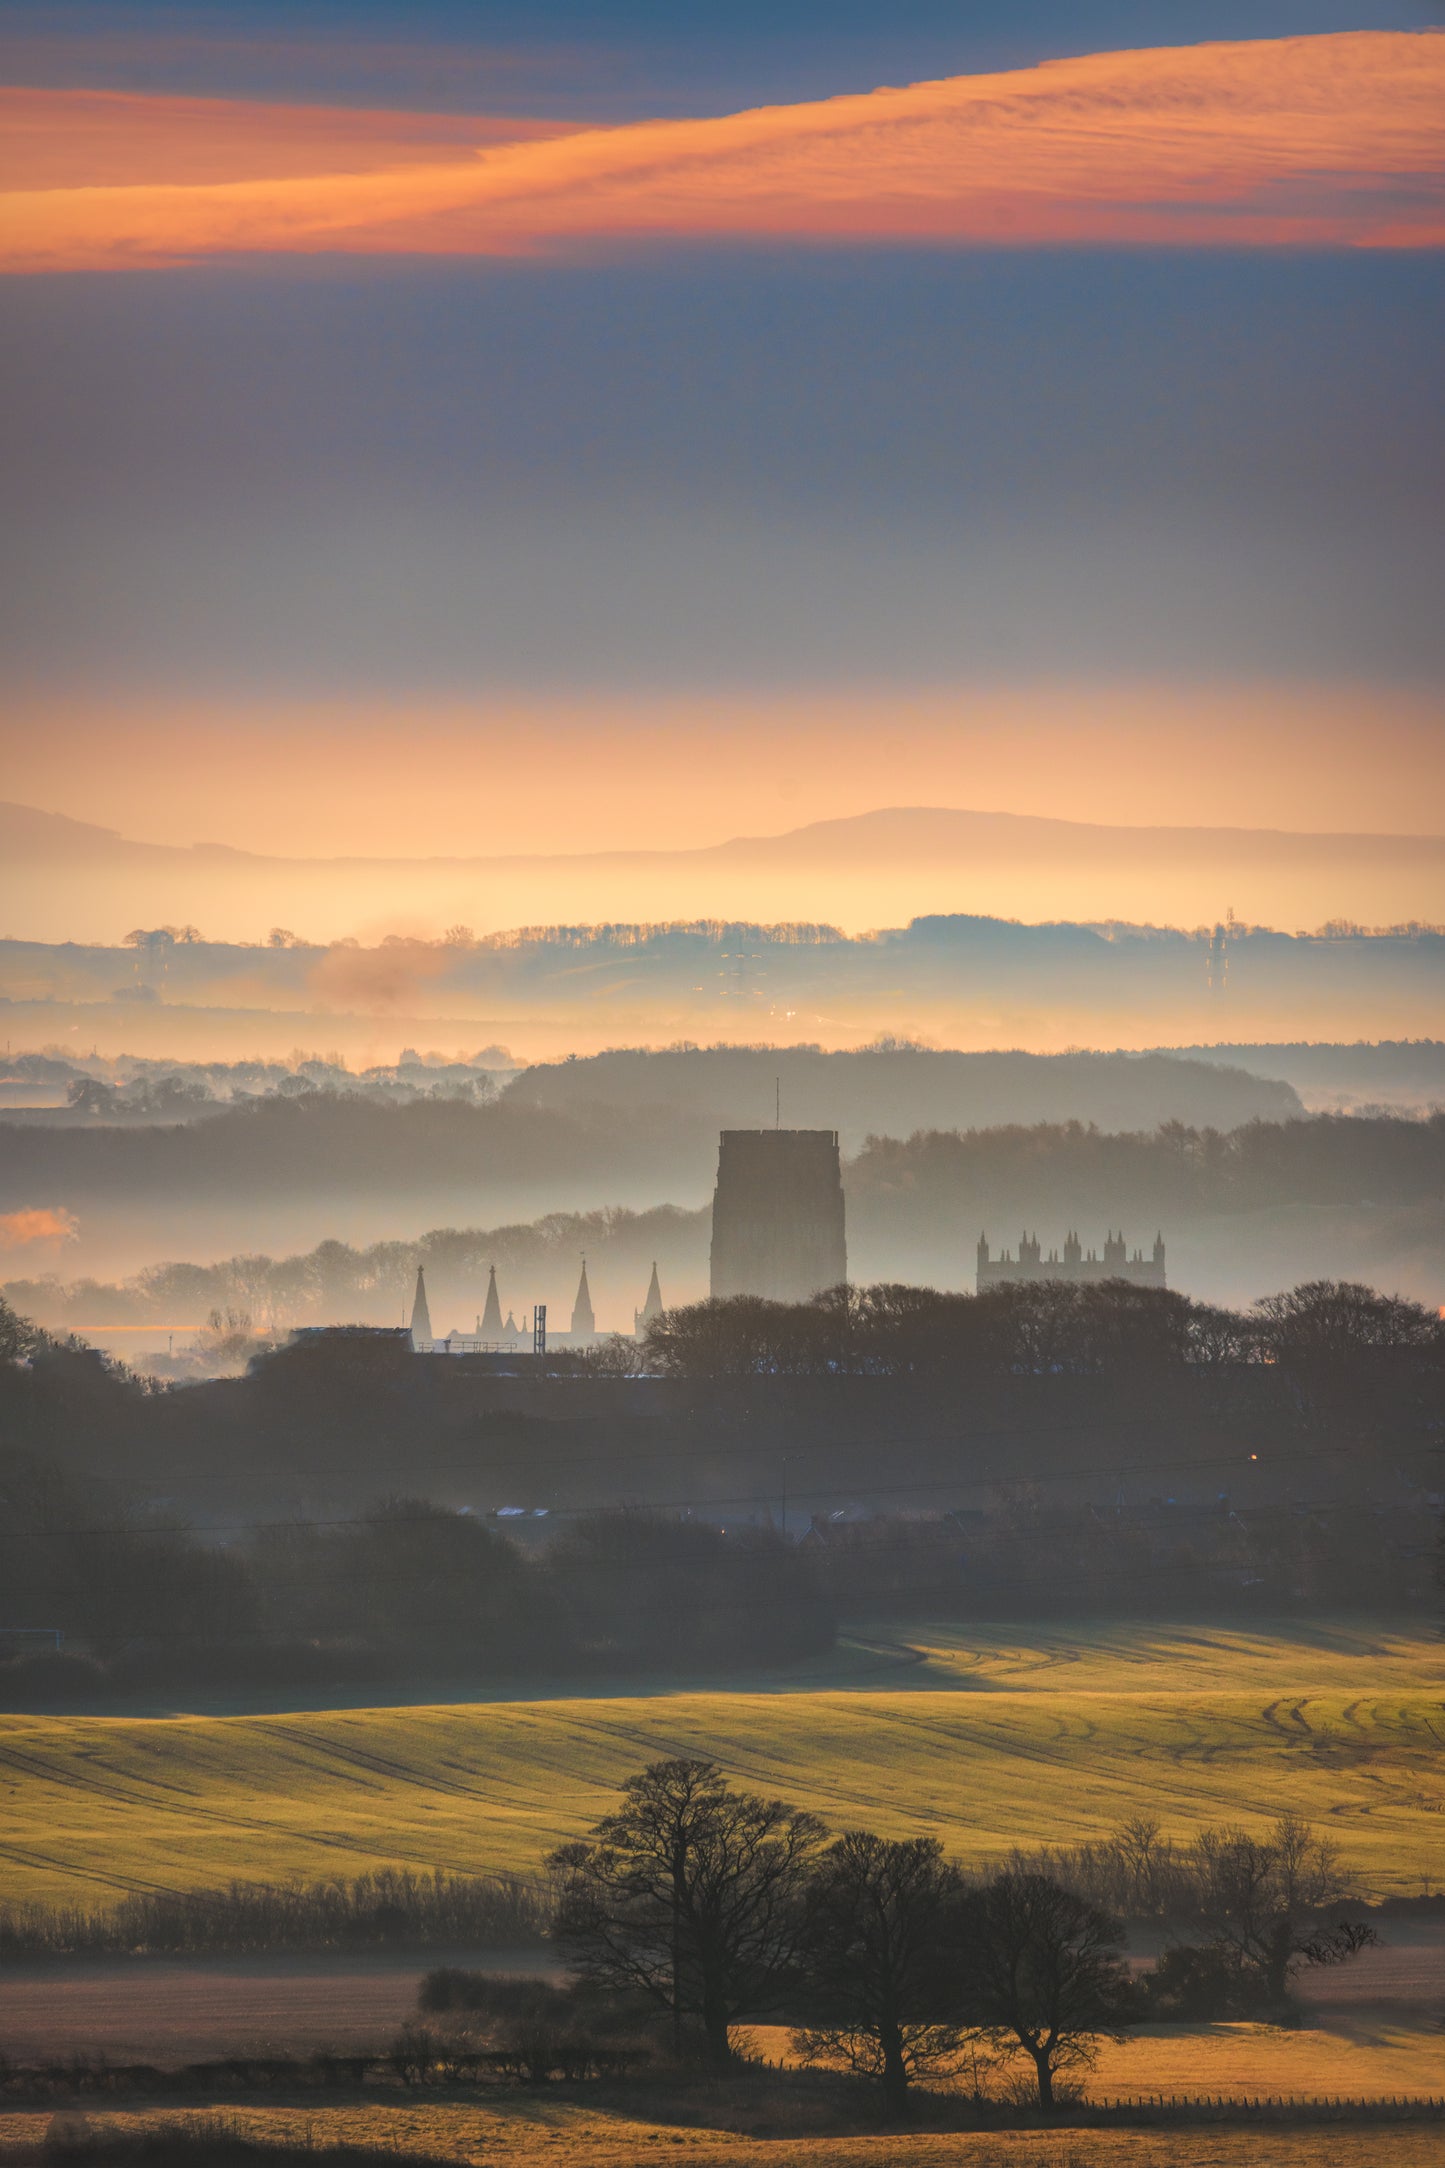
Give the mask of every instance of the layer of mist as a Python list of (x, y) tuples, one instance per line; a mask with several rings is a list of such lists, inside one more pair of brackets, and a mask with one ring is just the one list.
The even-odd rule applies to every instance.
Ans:
[(603, 1209), (698, 1208), (711, 1196), (720, 1128), (768, 1126), (781, 1110), (789, 1125), (840, 1129), (845, 1150), (858, 1151), (870, 1135), (986, 1127), (997, 1122), (1078, 1119), (1111, 1130), (1150, 1129), (1169, 1119), (1221, 1129), (1301, 1110), (1290, 1087), (1215, 1064), (1138, 1056), (934, 1053), (905, 1047), (833, 1054), (809, 1048), (618, 1053), (526, 1071), (500, 1086), (493, 1070), (419, 1070), (346, 1081), (324, 1066), (256, 1088), (194, 1070), (138, 1078), (151, 1099), (181, 1097), (183, 1115), (84, 1114), (100, 1078), (71, 1079), (78, 1103), (65, 1122), (16, 1114), (0, 1122), (0, 1221), (43, 1209), (64, 1219), (15, 1222), (7, 1255), (39, 1269), (114, 1276), (175, 1256), (205, 1261), (247, 1250), (274, 1256), (334, 1239), (367, 1245), (431, 1225), (480, 1226)]
[[(978, 1234), (1011, 1245), (1024, 1225), (1056, 1249), (1072, 1227), (1093, 1247), (1116, 1225), (1146, 1247), (1157, 1228), (1166, 1234), (1171, 1285), (1203, 1298), (1245, 1303), (1269, 1286), (1320, 1275), (1369, 1280), (1438, 1305), (1445, 1282), (1445, 1114), (1428, 1118), (1321, 1116), (1274, 1122), (1253, 1120), (1228, 1132), (1171, 1121), (1151, 1130), (1111, 1132), (1070, 1122), (959, 1130), (921, 1129), (906, 1140), (871, 1137), (845, 1164), (850, 1272), (857, 1282), (912, 1282), (950, 1290), (971, 1287)], [(439, 1226), (422, 1235), (351, 1243), (330, 1236), (302, 1254), (245, 1253), (189, 1262), (151, 1263), (124, 1280), (64, 1275), (41, 1259), (6, 1283), (7, 1299), (48, 1327), (82, 1331), (162, 1374), (180, 1377), (238, 1371), (261, 1344), (300, 1324), (397, 1324), (406, 1318), (418, 1268), (425, 1268), (435, 1331), (474, 1331), (494, 1265), (502, 1303), (521, 1323), (538, 1300), (565, 1321), (584, 1253), (601, 1329), (630, 1332), (656, 1263), (667, 1303), (694, 1301), (707, 1292), (710, 1215), (706, 1204), (554, 1213), (528, 1223)]]
[(301, 1041), (355, 1066), (394, 1064), (408, 1047), (473, 1051), (499, 1041), (533, 1060), (614, 1047), (699, 1040), (855, 1047), (903, 1035), (954, 1048), (1054, 1051), (1076, 1046), (1416, 1037), (1434, 1027), (1445, 982), (1445, 933), (1419, 923), (1372, 931), (1340, 920), (1311, 933), (1285, 933), (1227, 918), (1193, 930), (1114, 922), (1035, 923), (951, 914), (854, 937), (829, 924), (702, 919), (687, 922), (532, 926), (482, 938), (460, 923), (439, 940), (389, 937), (374, 946), (309, 944), (283, 926), (256, 946), (211, 941), (192, 925), (137, 926), (119, 947), (0, 941), (0, 1015), (11, 1044), (203, 1062), (287, 1056)]

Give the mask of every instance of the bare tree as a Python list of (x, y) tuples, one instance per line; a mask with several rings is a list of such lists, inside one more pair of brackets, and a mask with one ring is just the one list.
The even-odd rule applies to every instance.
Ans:
[(1433, 1347), (1441, 1342), (1441, 1321), (1438, 1310), (1398, 1295), (1386, 1295), (1358, 1282), (1317, 1280), (1256, 1300), (1250, 1316), (1268, 1358), (1276, 1361), (1345, 1360), (1368, 1348)]
[(230, 1307), (223, 1309), (218, 1306), (212, 1308), (204, 1325), (196, 1335), (195, 1347), (208, 1363), (239, 1366), (269, 1344), (255, 1334), (251, 1312)]
[(101, 1079), (87, 1076), (75, 1078), (68, 1087), (67, 1100), (69, 1107), (88, 1116), (97, 1116), (115, 1113), (121, 1104), (116, 1087)]
[(805, 1873), (825, 1834), (818, 1820), (779, 1801), (732, 1790), (714, 1763), (675, 1758), (657, 1762), (625, 1783), (621, 1807), (594, 1826), (592, 1840), (561, 1847), (548, 1862), (559, 1883), (557, 1936), (589, 1982), (617, 1990), (640, 1991), (672, 2017), (674, 2046), (680, 2053), (687, 2019), (700, 2020), (710, 2063), (721, 2068), (730, 2060), (729, 2025), (770, 2012), (797, 1970)]
[(814, 2021), (793, 2033), (794, 2048), (806, 2062), (839, 2062), (880, 2082), (887, 2110), (899, 2120), (907, 2113), (909, 2083), (922, 2072), (955, 2068), (961, 2042), (959, 2025), (946, 2021), (950, 1998), (948, 1920), (962, 1890), (959, 1872), (945, 1860), (938, 1840), (924, 1837), (892, 1842), (869, 1832), (852, 1832), (837, 1840), (821, 1858), (810, 1880), (803, 1935), (804, 1995)]
[(1335, 1847), (1296, 1815), (1280, 1816), (1263, 1839), (1235, 1827), (1203, 1831), (1194, 1848), (1198, 1920), (1272, 2007), (1285, 2003), (1293, 1974), (1302, 1967), (1342, 1964), (1379, 1939), (1367, 1922), (1330, 1922), (1321, 1915), (1349, 1894), (1350, 1884)]
[(1040, 2106), (1052, 2107), (1059, 2072), (1090, 2067), (1102, 2038), (1121, 2038), (1133, 2018), (1134, 1998), (1121, 1957), (1123, 1934), (1117, 1921), (1051, 1880), (1032, 1873), (1006, 1872), (996, 1877), (961, 1910), (966, 1939), (959, 1953), (968, 2015), (996, 2044), (1025, 2052), (1034, 2066)]
[(647, 1326), (646, 1347), (649, 1367), (662, 1374), (690, 1377), (746, 1376), (799, 1369), (798, 1343), (814, 1322), (805, 1305), (787, 1305), (753, 1295), (713, 1299), (664, 1312)]

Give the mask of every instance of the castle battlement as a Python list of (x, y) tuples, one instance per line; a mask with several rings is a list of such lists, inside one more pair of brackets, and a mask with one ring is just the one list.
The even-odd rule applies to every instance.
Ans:
[(980, 1235), (977, 1252), (976, 1291), (1009, 1283), (1054, 1280), (1089, 1283), (1120, 1279), (1136, 1286), (1166, 1287), (1166, 1253), (1162, 1233), (1156, 1234), (1151, 1256), (1147, 1257), (1139, 1250), (1129, 1253), (1122, 1230), (1107, 1232), (1101, 1253), (1084, 1252), (1077, 1232), (1069, 1230), (1060, 1249), (1044, 1254), (1037, 1234), (1021, 1233), (1016, 1257), (1005, 1250), (997, 1257), (992, 1256), (987, 1235)]

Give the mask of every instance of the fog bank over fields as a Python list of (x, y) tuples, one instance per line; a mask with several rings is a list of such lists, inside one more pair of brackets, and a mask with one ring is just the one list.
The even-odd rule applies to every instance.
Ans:
[[(514, 1098), (525, 1080), (490, 1107), (428, 1101), (397, 1109), (331, 1098), (265, 1102), (186, 1127), (35, 1132), (0, 1123), (0, 1148), (43, 1147), (54, 1191), (72, 1199), (73, 1226), (9, 1250), (8, 1293), (17, 1308), (58, 1329), (126, 1328), (111, 1344), (124, 1351), (165, 1346), (142, 1328), (199, 1324), (214, 1308), (245, 1314), (259, 1333), (335, 1321), (394, 1325), (406, 1316), (418, 1266), (425, 1266), (436, 1330), (472, 1330), (495, 1264), (504, 1304), (520, 1317), (538, 1300), (566, 1320), (584, 1253), (601, 1329), (630, 1331), (655, 1261), (669, 1304), (706, 1294), (717, 1110), (668, 1108), (661, 1091), (627, 1119), (595, 1098), (570, 1111)], [(1224, 1128), (1169, 1119), (1139, 1130), (1054, 1121), (960, 1129), (919, 1125), (907, 1138), (857, 1137), (844, 1166), (851, 1278), (971, 1288), (977, 1237), (986, 1230), (997, 1251), (1027, 1227), (1052, 1249), (1075, 1227), (1089, 1248), (1120, 1225), (1134, 1247), (1165, 1233), (1170, 1284), (1196, 1296), (1244, 1304), (1268, 1287), (1326, 1276), (1369, 1281), (1438, 1306), (1445, 1298), (1445, 1117), (1289, 1116)], [(497, 1211), (492, 1200), (553, 1181), (552, 1161), (569, 1171), (570, 1197), (540, 1213)], [(647, 1169), (666, 1161), (677, 1186), (666, 1202), (646, 1190)], [(673, 1079), (707, 1068), (709, 1057), (679, 1057)], [(346, 1188), (346, 1169), (366, 1166), (362, 1196)], [(535, 1081), (568, 1083), (577, 1063)], [(154, 1218), (147, 1200), (157, 1188), (168, 1201)], [(468, 1166), (447, 1192), (443, 1170)], [(605, 1184), (632, 1185), (622, 1204)]]
[[(1219, 1130), (1300, 1112), (1290, 1086), (1219, 1065), (1154, 1056), (937, 1053), (900, 1048), (830, 1055), (809, 1048), (751, 1051), (723, 1049), (609, 1055), (525, 1071), (500, 1087), (494, 1071), (408, 1069), (386, 1077), (354, 1079), (320, 1064), (283, 1077), (183, 1071), (173, 1089), (165, 1071), (117, 1089), (96, 1078), (71, 1079), (85, 1106), (0, 1119), (0, 1216), (42, 1211), (65, 1216), (57, 1241), (29, 1236), (4, 1259), (15, 1269), (120, 1277), (164, 1259), (207, 1261), (250, 1250), (275, 1257), (334, 1238), (364, 1246), (433, 1226), (488, 1227), (560, 1213), (704, 1206), (711, 1198), (720, 1128), (770, 1124), (779, 1106), (789, 1126), (839, 1128), (845, 1152), (859, 1152), (870, 1136), (988, 1128), (1000, 1122), (1085, 1121), (1107, 1132), (1150, 1131), (1168, 1120)], [(138, 1087), (148, 1093), (149, 1116), (132, 1110)]]
[(1417, 1039), (1437, 1028), (1445, 986), (1445, 933), (1419, 921), (1373, 930), (1340, 919), (1294, 934), (1220, 915), (1193, 929), (1110, 920), (1034, 923), (949, 910), (855, 935), (820, 920), (771, 922), (736, 918), (528, 925), (481, 936), (459, 921), (438, 938), (393, 934), (319, 945), (280, 925), (249, 943), (217, 942), (192, 923), (136, 924), (118, 946), (0, 940), (0, 1018), (9, 1044), (201, 1061), (288, 1057), (296, 1049), (332, 1053), (353, 1066), (394, 1062), (408, 1049), (471, 1056), (478, 1047), (506, 1045), (523, 1061), (682, 1042), (860, 1047), (902, 1037), (941, 1047), (1059, 1052), (1071, 1048)]

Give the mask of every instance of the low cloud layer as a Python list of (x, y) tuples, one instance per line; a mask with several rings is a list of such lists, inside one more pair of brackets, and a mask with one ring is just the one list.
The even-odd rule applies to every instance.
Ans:
[(322, 1008), (336, 1006), (371, 1014), (393, 1013), (416, 1001), (429, 983), (443, 974), (450, 959), (448, 953), (421, 942), (396, 937), (373, 949), (364, 949), (353, 943), (340, 943), (331, 949), (309, 975), (309, 992)]
[[(0, 203), (0, 267), (15, 271), (155, 265), (239, 252), (340, 252), (502, 256), (647, 238), (982, 244), (1138, 243), (1191, 245), (1436, 247), (1445, 243), (1445, 34), (1360, 32), (1105, 54), (697, 121), (653, 122), (496, 146), (496, 128), (478, 120), (469, 154), (410, 164), (425, 127), (354, 131), (356, 170), (318, 172), (316, 158), (278, 175), (275, 128), (247, 177), (215, 181), (186, 177), (109, 185), (102, 174), (126, 171), (113, 125), (92, 185), (20, 187)], [(158, 100), (130, 99), (136, 128), (163, 133)], [(331, 144), (344, 132), (336, 115), (317, 114), (314, 129)], [(94, 102), (80, 94), (73, 125), (96, 130)], [(64, 134), (69, 106), (51, 93), (50, 128)]]

